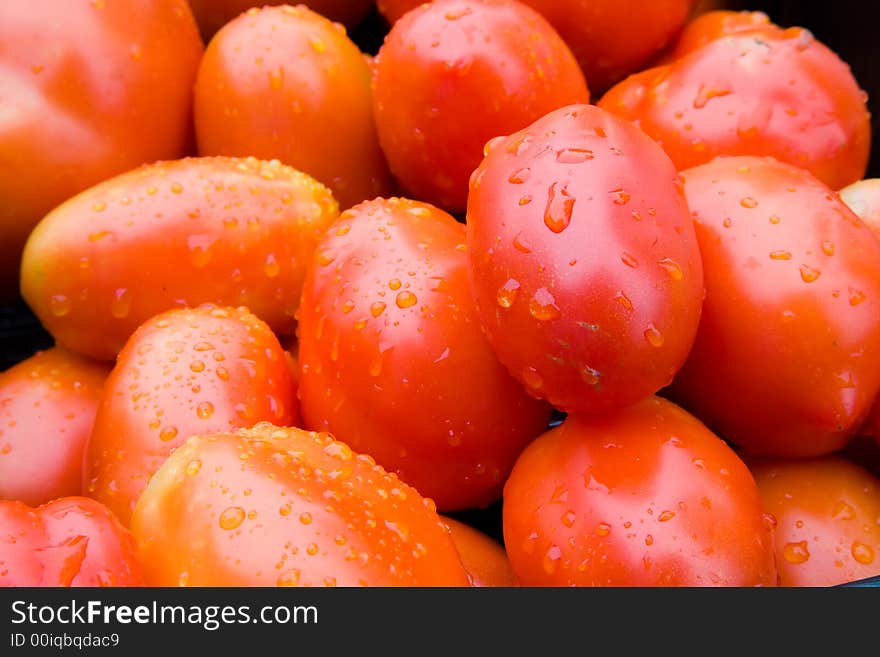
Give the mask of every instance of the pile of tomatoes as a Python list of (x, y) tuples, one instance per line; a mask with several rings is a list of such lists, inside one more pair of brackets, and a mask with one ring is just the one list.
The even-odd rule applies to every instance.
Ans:
[[(871, 139), (866, 97), (845, 62), (803, 28), (777, 26), (760, 12), (707, 11), (692, 0), (570, 2), (562, 0), (379, 0), (389, 30), (376, 56), (365, 56), (346, 32), (375, 10), (371, 1), (322, 0), (254, 8), (245, 0), (76, 0), (60, 15), (54, 0), (0, 2), (0, 256), (0, 297), (10, 303), (19, 293), (56, 343), (0, 374), (0, 585), (357, 586), (830, 586), (880, 574), (880, 269), (880, 181), (865, 180)], [(458, 520), (463, 512), (500, 507), (503, 543)]]

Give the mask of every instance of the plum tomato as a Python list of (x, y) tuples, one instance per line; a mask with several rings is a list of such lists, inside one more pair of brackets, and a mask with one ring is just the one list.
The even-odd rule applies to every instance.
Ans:
[(464, 226), (438, 208), (419, 202), (398, 198), (369, 201), (347, 211), (327, 231), (315, 254), (306, 279), (298, 320), (301, 410), (306, 428), (330, 432), (357, 451), (372, 455), (378, 463), (435, 501), (442, 512), (484, 506), (498, 499), (505, 479), (522, 447), (545, 428), (551, 411), (547, 405), (531, 398), (497, 360), (477, 322), (468, 276)]
[(480, 320), (500, 360), (533, 393), (565, 411), (606, 412), (633, 403), (668, 384), (688, 354), (698, 325), (703, 293), (702, 267), (694, 230), (677, 172), (664, 152), (635, 126), (591, 105), (563, 107), (508, 138), (494, 141), (472, 179), (466, 219), (470, 269)]
[(245, 305), (279, 333), (292, 333), (305, 267), (324, 228), (338, 216), (338, 206), (329, 190), (309, 176), (276, 162), (218, 157), (155, 163), (105, 181), (62, 204), (41, 221), (27, 241), (22, 265), (22, 292), (25, 300), (58, 342), (76, 352), (111, 361), (134, 330), (147, 319), (170, 308), (211, 303), (233, 306)]
[(880, 574), (880, 481), (861, 467), (839, 457), (826, 456), (798, 461), (773, 460), (749, 462), (763, 501), (765, 510), (773, 515), (777, 522), (775, 533), (776, 558), (780, 586), (831, 586)]
[(764, 30), (735, 34), (710, 42), (670, 64), (638, 73), (612, 88), (597, 105), (635, 123), (665, 149), (679, 170), (706, 163), (719, 155), (745, 155), (768, 156), (806, 169), (835, 190), (864, 177), (870, 149), (870, 118), (866, 105), (866, 95), (859, 87), (846, 63), (803, 28), (791, 28), (776, 32)]
[(192, 88), (203, 46), (186, 0), (129, 0), (125, 2), (65, 2), (62, 9), (57, 0), (3, 0), (0, 4), (0, 86), (4, 89), (0, 117), (0, 266), (0, 303), (17, 296), (21, 250), (32, 227), (58, 203), (102, 180), (150, 161), (187, 156), (192, 144), (191, 110)]
[(108, 379), (87, 447), (82, 491), (110, 507), (127, 526), (133, 508), (148, 480), (172, 451), (192, 434), (231, 430), (265, 420), (283, 424), (297, 424), (299, 419), (295, 388), (283, 350), (268, 326), (246, 310), (204, 306), (193, 309), (173, 309), (148, 320), (135, 332), (122, 351)]
[[(209, 39), (224, 25), (249, 9), (270, 5), (286, 4), (285, 0), (188, 0), (204, 39)], [(354, 27), (366, 16), (373, 4), (372, 0), (305, 0), (295, 3), (306, 5), (312, 10), (334, 21), (339, 21), (350, 27)]]
[(92, 361), (56, 346), (36, 354), (0, 374), (0, 499), (17, 500), (34, 507), (56, 498), (80, 494), (84, 451), (110, 367), (106, 364)]
[(727, 36), (744, 32), (764, 31), (777, 33), (781, 31), (779, 27), (771, 22), (767, 14), (757, 11), (714, 10), (705, 12), (686, 24), (682, 30), (674, 46), (662, 59), (663, 64), (674, 61), (714, 40)]
[(539, 14), (519, 2), (498, 0), (436, 0), (409, 13), (392, 27), (375, 60), (373, 80), (375, 120), (381, 144), (395, 177), (410, 195), (456, 213), (466, 208), (469, 176), (480, 161), (485, 143), (491, 138), (517, 130), (552, 110), (571, 103), (589, 103), (589, 90), (573, 55), (557, 33)]
[(366, 58), (338, 25), (302, 6), (284, 6), (250, 10), (221, 29), (209, 44), (199, 68), (195, 91), (195, 125), (200, 155), (252, 156), (279, 160), (309, 174), (328, 186), (343, 208), (390, 192), (391, 179), (378, 139), (372, 113), (371, 70)]
[(766, 157), (723, 157), (683, 172), (686, 196), (693, 214), (705, 270), (706, 294), (701, 322), (694, 347), (672, 386), (673, 397), (720, 434), (753, 454), (786, 457), (815, 456), (842, 448), (864, 420), (880, 386), (880, 243), (833, 191), (805, 170)]
[(572, 415), (529, 445), (519, 458), (504, 489), (503, 528), (508, 557), (522, 586), (775, 586), (777, 579), (774, 557), (771, 519), (763, 514), (759, 492), (749, 471), (739, 457), (701, 422), (670, 402), (653, 396), (616, 413), (595, 417)]
[(510, 564), (503, 546), (477, 529), (463, 522), (443, 516), (442, 521), (448, 527), (451, 537), (473, 586), (478, 587), (517, 587), (518, 583)]
[(162, 586), (469, 586), (469, 581), (453, 543), (432, 502), (392, 474), (387, 473), (368, 456), (354, 453), (349, 446), (326, 435), (261, 423), (249, 430), (192, 437), (175, 451), (155, 475), (135, 508), (132, 527), (148, 584)]
[(58, 499), (34, 509), (20, 501), (0, 500), (0, 587), (40, 586), (45, 587), (99, 587), (143, 586), (144, 582), (136, 555), (136, 548), (132, 537), (107, 508), (92, 499), (72, 496)]

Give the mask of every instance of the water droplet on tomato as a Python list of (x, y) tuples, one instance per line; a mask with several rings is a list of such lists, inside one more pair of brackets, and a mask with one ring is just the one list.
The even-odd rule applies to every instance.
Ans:
[(219, 516), (219, 526), (225, 530), (233, 530), (240, 526), (244, 520), (246, 514), (244, 509), (237, 506), (233, 506), (225, 509)]

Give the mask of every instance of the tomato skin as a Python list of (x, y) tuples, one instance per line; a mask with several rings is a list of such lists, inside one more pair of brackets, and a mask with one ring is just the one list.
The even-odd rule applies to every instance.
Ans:
[[(591, 87), (600, 90), (607, 89), (609, 85), (642, 67), (672, 39), (683, 25), (694, 4), (694, 0), (654, 0), (650, 3), (639, 0), (524, 0), (522, 1), (545, 17), (560, 34), (574, 54)], [(406, 12), (421, 4), (423, 0), (378, 0), (378, 8), (390, 22), (397, 21)]]
[(518, 582), (503, 547), (493, 539), (467, 524), (444, 516), (441, 521), (448, 527), (453, 542), (461, 558), (462, 563), (471, 581), (472, 587), (518, 587)]
[(305, 267), (321, 233), (338, 214), (338, 207), (329, 190), (308, 176), (276, 162), (218, 157), (185, 159), (145, 166), (104, 182), (62, 204), (40, 222), (28, 240), (23, 259), (22, 295), (46, 328), (64, 347), (100, 359), (112, 360), (135, 329), (152, 316), (170, 308), (209, 302), (224, 305), (245, 305), (280, 333), (292, 333)]
[(34, 507), (57, 498), (80, 494), (84, 448), (92, 427), (104, 384), (110, 369), (106, 364), (95, 362), (58, 347), (54, 347), (36, 354), (0, 374), (0, 499), (17, 500)]
[(664, 148), (679, 170), (709, 162), (718, 155), (746, 155), (769, 156), (806, 169), (835, 190), (864, 177), (870, 149), (870, 125), (865, 96), (846, 65), (838, 56), (800, 27), (777, 32), (765, 31), (735, 34), (708, 43), (671, 64), (639, 73), (610, 89), (597, 105), (635, 123)]
[(34, 509), (19, 501), (0, 500), (0, 587), (38, 586), (43, 587), (70, 587), (143, 586), (144, 582), (132, 537), (107, 508), (95, 501), (87, 498), (71, 496), (58, 499)]
[(56, 0), (6, 0), (0, 4), (0, 82), (4, 90), (4, 111), (0, 121), (0, 272), (0, 302), (17, 297), (21, 251), (30, 230), (53, 207), (91, 185), (148, 161), (186, 156), (192, 143), (191, 112), (191, 89), (203, 47), (186, 0), (138, 0), (102, 3), (72, 2), (61, 12)]
[(281, 345), (266, 324), (243, 308), (236, 309), (205, 306), (194, 309), (176, 309), (162, 313), (142, 324), (123, 348), (109, 377), (87, 447), (83, 483), (85, 493), (108, 506), (126, 526), (134, 506), (149, 479), (171, 452), (194, 433), (225, 431), (267, 420), (283, 424), (297, 424), (299, 420), (295, 386)]
[(520, 457), (505, 486), (503, 513), (505, 546), (514, 570), (522, 586), (772, 586), (776, 584), (771, 523), (764, 517), (757, 488), (746, 466), (730, 448), (695, 418), (668, 401), (653, 396), (615, 414), (591, 418), (573, 415), (529, 445)]
[(705, 269), (707, 294), (700, 326), (691, 354), (673, 384), (673, 397), (725, 437), (753, 454), (790, 457), (815, 456), (842, 448), (859, 427), (880, 387), (880, 244), (835, 193), (804, 170), (768, 158), (728, 157), (682, 172), (688, 202), (693, 214)]
[(472, 177), (467, 216), (470, 272), (481, 323), (500, 361), (535, 395), (566, 411), (605, 412), (623, 407), (653, 393), (670, 382), (687, 355), (697, 329), (703, 292), (702, 266), (692, 224), (677, 173), (663, 151), (634, 126), (596, 107), (580, 105), (559, 109), (512, 136), (492, 143), (487, 156)]
[(524, 445), (543, 430), (550, 415), (549, 406), (531, 398), (496, 359), (476, 319), (468, 278), (464, 227), (443, 211), (424, 203), (397, 198), (369, 201), (347, 211), (328, 230), (318, 248), (307, 277), (298, 318), (301, 408), (306, 428), (331, 432), (359, 452), (367, 453), (447, 511), (485, 506), (499, 498), (503, 481)]
[(750, 467), (760, 491), (765, 510), (773, 515), (777, 522), (775, 533), (776, 558), (780, 586), (832, 586), (880, 574), (880, 525), (876, 522), (880, 516), (880, 481), (864, 469), (839, 457), (827, 456), (799, 461), (770, 460), (750, 462)]
[[(279, 0), (260, 1), (256, 0), (188, 0), (203, 36), (208, 39), (216, 33), (219, 29), (242, 13), (250, 9), (270, 5), (287, 4)], [(302, 4), (333, 21), (339, 21), (350, 27), (356, 26), (367, 14), (372, 4), (372, 0), (305, 0)]]
[(329, 186), (343, 208), (391, 192), (391, 178), (378, 141), (372, 112), (371, 69), (365, 57), (339, 26), (304, 7), (283, 6), (250, 11), (225, 26), (210, 43), (200, 65), (195, 90), (195, 122), (199, 151), (203, 155), (254, 156), (265, 159), (275, 158), (309, 174)]
[(381, 144), (394, 175), (410, 195), (450, 211), (461, 211), (466, 207), (469, 176), (480, 161), (485, 142), (500, 134), (507, 134), (561, 106), (576, 102), (589, 103), (589, 90), (573, 56), (558, 34), (540, 15), (520, 3), (495, 0), (437, 0), (412, 11), (394, 25), (376, 57), (373, 80), (375, 120)]
[(873, 178), (858, 181), (847, 186), (839, 191), (840, 198), (866, 225), (877, 239), (880, 239), (880, 178)]
[(448, 532), (428, 499), (380, 467), (368, 456), (357, 454), (331, 436), (262, 423), (233, 433), (192, 437), (171, 455), (153, 479), (136, 507), (132, 525), (148, 583), (160, 586), (468, 586), (468, 579)]
[(705, 12), (686, 24), (679, 35), (674, 47), (662, 59), (663, 63), (672, 62), (698, 49), (711, 41), (743, 32), (764, 31), (774, 33), (778, 33), (782, 31), (777, 25), (773, 24), (765, 13), (758, 11), (713, 10)]

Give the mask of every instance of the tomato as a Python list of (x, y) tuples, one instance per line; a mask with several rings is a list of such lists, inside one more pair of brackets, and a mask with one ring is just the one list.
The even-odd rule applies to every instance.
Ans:
[(246, 310), (205, 306), (194, 309), (174, 309), (150, 319), (136, 331), (121, 352), (107, 382), (87, 448), (82, 488), (88, 495), (106, 504), (127, 525), (134, 505), (149, 479), (170, 453), (192, 434), (229, 430), (267, 420), (283, 424), (296, 424), (299, 420), (295, 388), (284, 352), (267, 325)]
[(225, 26), (210, 43), (201, 64), (195, 88), (195, 122), (199, 151), (203, 155), (255, 156), (266, 159), (276, 158), (309, 174), (330, 187), (343, 208), (390, 192), (390, 176), (379, 144), (372, 113), (371, 70), (365, 57), (339, 26), (304, 7), (283, 6), (250, 11)]
[(431, 501), (380, 467), (368, 456), (357, 454), (331, 436), (262, 423), (237, 432), (192, 437), (175, 451), (153, 478), (136, 507), (132, 525), (148, 584), (163, 586), (467, 586), (469, 581), (453, 544)]
[(518, 583), (502, 546), (488, 536), (476, 529), (462, 522), (444, 516), (441, 521), (448, 527), (451, 537), (473, 586), (480, 587), (517, 587)]
[[(652, 57), (663, 49), (682, 27), (694, 4), (694, 0), (654, 0), (648, 3), (641, 0), (523, 0), (525, 4), (542, 14), (560, 34), (575, 55), (591, 87), (603, 89), (648, 63)], [(392, 22), (398, 20), (405, 12), (421, 4), (422, 0), (378, 0), (378, 8)]]
[(755, 454), (792, 457), (814, 456), (842, 448), (859, 427), (880, 387), (880, 245), (837, 195), (806, 171), (768, 158), (728, 157), (683, 172), (685, 192), (694, 217), (705, 269), (707, 291), (701, 323), (692, 352), (673, 385), (674, 397), (726, 438)]
[(599, 106), (635, 122), (664, 148), (679, 170), (706, 163), (719, 155), (766, 155), (807, 169), (835, 190), (864, 177), (870, 149), (870, 125), (865, 93), (860, 89), (848, 66), (803, 28), (792, 28), (775, 33), (769, 31), (735, 34), (708, 43), (671, 64), (642, 72), (613, 87), (599, 102)]
[(56, 498), (80, 494), (84, 448), (91, 430), (109, 367), (56, 347), (38, 353), (0, 374), (0, 499), (17, 500), (34, 507)]
[(144, 581), (136, 557), (135, 546), (131, 536), (106, 507), (91, 499), (80, 497), (64, 497), (34, 509), (19, 501), (0, 500), (0, 587), (44, 586), (51, 587), (144, 586)]
[[(188, 0), (204, 38), (209, 38), (227, 23), (249, 9), (269, 5), (286, 4), (281, 0)], [(356, 26), (368, 13), (372, 5), (372, 0), (305, 0), (302, 4), (334, 21), (340, 21), (350, 27)]]
[(72, 195), (104, 179), (145, 162), (185, 156), (191, 145), (191, 91), (203, 47), (186, 0), (133, 0), (126, 2), (67, 2), (61, 11), (57, 0), (5, 0), (0, 3), (0, 83), (3, 89), (3, 110), (0, 116), (0, 261), (0, 303), (17, 295), (20, 254), (29, 232), (45, 213)]
[(758, 11), (713, 10), (700, 15), (685, 25), (672, 49), (663, 58), (663, 62), (672, 62), (716, 39), (731, 35), (747, 32), (763, 31), (777, 34), (782, 31), (777, 25), (773, 24), (765, 13)]
[(308, 176), (276, 162), (227, 158), (193, 158), (145, 166), (104, 182), (62, 204), (40, 222), (28, 240), (23, 259), (21, 293), (55, 340), (72, 350), (101, 359), (113, 359), (132, 332), (147, 319), (169, 308), (211, 302), (223, 305), (245, 305), (280, 333), (292, 333), (306, 264), (322, 231), (338, 214), (338, 205), (328, 190)]
[(465, 228), (446, 213), (428, 204), (404, 199), (377, 199), (348, 210), (328, 230), (316, 251), (306, 281), (298, 317), (301, 408), (306, 428), (331, 432), (354, 449), (372, 455), (378, 463), (434, 500), (442, 511), (485, 506), (499, 498), (503, 482), (523, 446), (546, 427), (550, 408), (531, 398), (496, 359), (477, 321), (468, 279)]
[(880, 481), (862, 468), (841, 458), (829, 456), (799, 461), (757, 461), (750, 464), (766, 510), (774, 515), (777, 522), (775, 534), (776, 558), (780, 586), (831, 586), (880, 574)]
[(492, 143), (487, 156), (472, 178), (467, 215), (470, 272), (481, 322), (500, 360), (531, 392), (565, 411), (604, 412), (628, 405), (668, 384), (688, 353), (698, 325), (703, 291), (702, 267), (691, 220), (676, 171), (661, 149), (631, 124), (593, 106), (580, 105), (559, 109), (512, 136)]
[(763, 514), (757, 487), (746, 466), (726, 444), (691, 415), (667, 401), (653, 396), (617, 413), (593, 418), (573, 415), (526, 447), (504, 488), (503, 516), (505, 545), (515, 573), (523, 585), (630, 586), (772, 586), (776, 584), (771, 523)]
[(517, 130), (552, 110), (570, 103), (589, 102), (588, 87), (571, 53), (554, 29), (538, 14), (520, 3), (497, 0), (439, 0), (414, 10), (394, 25), (376, 57), (373, 80), (375, 121), (382, 147), (395, 176), (411, 195), (454, 212), (466, 208), (469, 175), (480, 162), (483, 146), (490, 138)]

